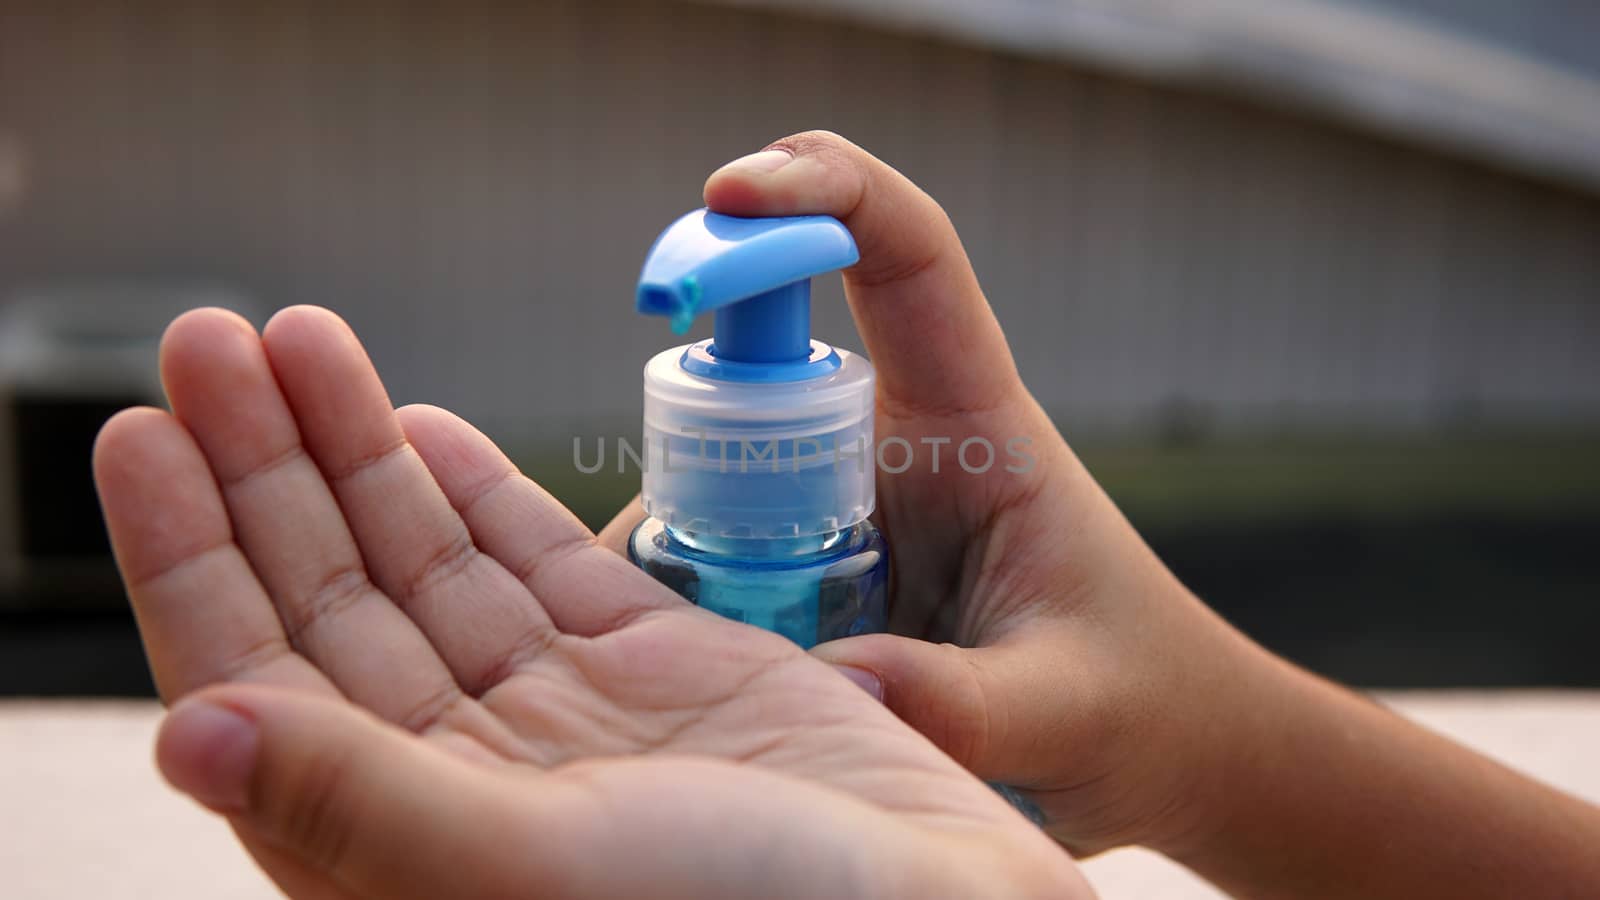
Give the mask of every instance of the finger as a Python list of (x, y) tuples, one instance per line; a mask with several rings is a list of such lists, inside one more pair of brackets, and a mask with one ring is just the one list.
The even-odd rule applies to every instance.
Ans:
[(612, 631), (648, 610), (685, 606), (686, 602), (650, 579), (624, 558), (600, 546), (591, 532), (567, 509), (519, 471), (491, 441), (466, 422), (440, 408), (417, 405), (398, 410), (405, 432), (451, 503), (466, 522), (478, 546), (516, 575), (538, 600), (562, 632), (591, 636)]
[(528, 813), (506, 796), (503, 783), (489, 772), (344, 703), (283, 690), (231, 687), (203, 691), (175, 706), (159, 732), (156, 754), (160, 770), (173, 785), (231, 820), (241, 832), (299, 863), (290, 874), (307, 881), (317, 872), (349, 894), (403, 898), (507, 895), (511, 884), (530, 892), (535, 882), (508, 879), (507, 867), (516, 867), (529, 850), (508, 836)]
[(866, 686), (876, 683), (878, 698), (898, 716), (979, 777), (1026, 784), (1036, 763), (1027, 755), (1040, 746), (1056, 745), (1073, 733), (1075, 710), (1058, 685), (1074, 683), (1062, 678), (1080, 678), (1081, 672), (1043, 671), (1052, 665), (1071, 666), (1067, 661), (1042, 661), (1006, 646), (970, 649), (885, 634), (851, 637), (817, 646), (812, 653), (829, 664), (871, 674), (851, 679)]
[(183, 427), (163, 410), (138, 408), (120, 412), (104, 425), (94, 447), (94, 473), (114, 551), (127, 588), (158, 691), (169, 703), (203, 685), (229, 680), (269, 682), (332, 694), (335, 689), (315, 668), (291, 649), (270, 599), (234, 539), (223, 502), (203, 455)]
[[(400, 731), (346, 704), (278, 689), (231, 686), (201, 692), (174, 706), (156, 741), (158, 766), (175, 787), (357, 896), (393, 898), (482, 897), (587, 897), (846, 896), (863, 891), (866, 854), (837, 835), (839, 821), (868, 834), (887, 832), (888, 856), (906, 858), (926, 843), (905, 844), (896, 819), (866, 802), (761, 769), (738, 768), (747, 790), (718, 789), (734, 767), (718, 760), (611, 759), (545, 773), (531, 768), (478, 766), (416, 736)], [(741, 824), (732, 849), (707, 845), (703, 837), (736, 820)], [(761, 791), (766, 803), (751, 805), (748, 788)], [(794, 810), (820, 810), (812, 819), (795, 819)]]
[(475, 696), (500, 682), (518, 665), (540, 654), (559, 634), (527, 589), (492, 557), (481, 553), (468, 529), (407, 439), (378, 375), (351, 329), (331, 311), (313, 307), (295, 307), (276, 314), (263, 334), (267, 355), (297, 422), (304, 443), (333, 490), (373, 581), (418, 624), (462, 685)]
[(176, 415), (194, 437), (219, 485), (239, 544), (276, 605), (287, 639), (346, 695), (389, 719), (425, 726), (457, 699), (461, 691), (425, 637), (368, 579), (363, 561), (338, 505), (314, 462), (305, 454), (297, 428), (270, 369), (259, 338), (243, 318), (221, 310), (200, 310), (183, 315), (168, 328), (161, 349), (162, 377)]
[(843, 273), (852, 313), (878, 373), (880, 394), (897, 408), (920, 413), (950, 413), (992, 408), (1023, 393), (1005, 338), (982, 292), (955, 229), (939, 205), (900, 173), (838, 135), (815, 130), (778, 140), (762, 152), (733, 161), (711, 175), (705, 186), (705, 201), (713, 211), (740, 216), (827, 214), (840, 218), (854, 236), (860, 251), (860, 262)]
[(639, 495), (635, 495), (612, 519), (598, 534), (597, 539), (600, 544), (625, 558), (629, 558), (628, 541), (634, 531), (647, 515), (644, 509)]

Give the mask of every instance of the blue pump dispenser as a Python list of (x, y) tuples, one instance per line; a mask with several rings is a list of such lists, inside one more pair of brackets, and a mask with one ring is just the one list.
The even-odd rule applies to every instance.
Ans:
[[(809, 338), (810, 277), (854, 264), (860, 255), (842, 222), (827, 216), (744, 219), (699, 210), (680, 218), (659, 237), (642, 268), (636, 302), (639, 313), (671, 317), (673, 330), (682, 335), (700, 312), (716, 311), (714, 339), (658, 353), (644, 368), (646, 472), (641, 497), (649, 517), (630, 535), (629, 555), (641, 568), (691, 601), (726, 616), (780, 633), (806, 647), (831, 639), (886, 630), (888, 549), (868, 520), (874, 502), (873, 371), (866, 359)], [(1044, 824), (1040, 808), (1014, 789), (996, 784), (995, 789), (1033, 822)], [(746, 446), (769, 441), (753, 467)], [(707, 447), (720, 444), (720, 453), (707, 457)], [(730, 459), (728, 446), (737, 443), (738, 455)]]
[(629, 546), (635, 562), (689, 599), (725, 615), (785, 634), (804, 646), (844, 635), (883, 629), (887, 550), (867, 518), (873, 507), (873, 371), (867, 359), (810, 338), (810, 278), (853, 264), (860, 258), (851, 235), (839, 220), (825, 216), (738, 218), (701, 210), (686, 214), (662, 233), (647, 256), (638, 284), (635, 307), (642, 314), (666, 316), (680, 335), (702, 312), (715, 312), (715, 338), (660, 353), (645, 366), (645, 469), (641, 497), (649, 517), (635, 532)]
[(660, 235), (646, 259), (637, 290), (637, 308), (640, 313), (671, 316), (673, 332), (683, 335), (696, 315), (716, 311), (714, 355), (725, 360), (756, 364), (804, 361), (810, 353), (810, 277), (853, 265), (860, 257), (851, 235), (837, 219), (827, 216), (740, 218), (699, 210), (686, 214)]

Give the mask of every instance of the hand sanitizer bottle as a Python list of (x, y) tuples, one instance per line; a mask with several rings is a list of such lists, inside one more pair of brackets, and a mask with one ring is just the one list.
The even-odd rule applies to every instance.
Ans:
[(668, 317), (679, 335), (702, 312), (715, 311), (714, 339), (669, 349), (651, 358), (644, 368), (644, 464), (642, 503), (649, 516), (629, 538), (630, 557), (645, 571), (692, 602), (722, 615), (776, 632), (805, 647), (836, 638), (885, 630), (888, 548), (868, 517), (874, 506), (874, 372), (868, 359), (810, 338), (810, 278), (856, 263), (860, 256), (846, 227), (830, 216), (739, 219), (701, 209), (680, 218), (658, 237), (643, 266), (636, 297), (638, 312)]

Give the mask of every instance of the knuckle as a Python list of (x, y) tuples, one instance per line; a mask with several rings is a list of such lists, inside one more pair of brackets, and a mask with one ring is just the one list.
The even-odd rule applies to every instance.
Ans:
[(987, 684), (988, 675), (973, 654), (948, 643), (944, 649), (953, 656), (962, 674), (962, 686), (953, 693), (957, 700), (952, 711), (952, 747), (971, 767), (984, 768), (998, 736), (995, 732), (997, 726), (996, 713)]
[(295, 848), (314, 868), (331, 872), (341, 867), (349, 853), (357, 799), (350, 788), (352, 757), (346, 750), (325, 749), (314, 752), (298, 762), (276, 783), (269, 782), (265, 797), (268, 815), (284, 843)]
[(364, 569), (357, 562), (336, 567), (324, 575), (319, 582), (297, 601), (285, 604), (282, 612), (286, 634), (292, 646), (302, 648), (308, 632), (319, 623), (326, 623), (352, 608), (374, 590)]
[[(991, 730), (995, 724), (985, 685), (986, 675), (969, 652), (952, 644), (940, 644), (935, 651), (945, 657), (929, 671), (940, 673), (924, 686), (918, 708), (909, 718), (926, 737), (963, 765), (976, 771), (985, 768), (994, 740)], [(893, 695), (890, 691), (890, 702), (893, 707)]]
[(854, 145), (835, 132), (819, 129), (814, 129), (796, 133), (783, 138), (769, 145), (769, 149), (785, 149), (797, 155), (813, 155), (821, 153), (836, 152), (848, 147), (854, 149)]
[(805, 157), (820, 161), (829, 167), (853, 172), (864, 179), (873, 158), (863, 149), (836, 133), (825, 130), (810, 130), (791, 135), (771, 144), (767, 149), (783, 149), (798, 157)]

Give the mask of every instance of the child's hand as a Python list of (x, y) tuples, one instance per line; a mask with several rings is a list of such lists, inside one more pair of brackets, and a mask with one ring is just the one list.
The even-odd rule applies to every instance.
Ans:
[(210, 309), (180, 317), (163, 341), (163, 377), (174, 411), (130, 409), (108, 422), (96, 446), (95, 471), (113, 541), (162, 697), (176, 704), (161, 733), (157, 756), (169, 780), (230, 820), (264, 866), (291, 895), (329, 897), (1086, 896), (1087, 889), (1069, 861), (1000, 798), (847, 681), (785, 640), (695, 609), (611, 552), (469, 425), (435, 408), (394, 409), (354, 335), (328, 311), (298, 307), (275, 316), (262, 339), (238, 316)]
[[(705, 202), (716, 212), (750, 216), (832, 214), (843, 220), (859, 243), (861, 262), (843, 273), (849, 305), (878, 374), (877, 439), (904, 438), (915, 452), (912, 467), (899, 475), (879, 470), (877, 515), (891, 549), (893, 631), (952, 643), (937, 644), (884, 634), (851, 639), (816, 648), (822, 659), (870, 671), (890, 708), (979, 775), (1024, 789), (1046, 814), (1050, 833), (1078, 850), (1179, 838), (1196, 825), (1190, 781), (1231, 698), (1244, 692), (1237, 665), (1251, 647), (1187, 593), (1155, 558), (1072, 453), (1027, 390), (950, 221), (935, 202), (892, 168), (835, 134), (800, 134), (721, 168), (705, 184)], [(642, 513), (635, 504), (601, 534), (616, 549)], [(899, 468), (905, 447), (884, 450), (884, 464)], [(1063, 303), (1072, 298), (1040, 297), (1034, 302)]]
[[(1094, 481), (1026, 390), (952, 226), (937, 204), (890, 167), (834, 134), (807, 132), (714, 172), (704, 190), (710, 208), (734, 215), (832, 214), (842, 219), (858, 241), (862, 262), (843, 273), (848, 300), (878, 374), (878, 440), (903, 437), (918, 453), (904, 473), (879, 472), (877, 518), (888, 537), (893, 570), (892, 621), (896, 632), (953, 644), (885, 634), (845, 639), (813, 650), (823, 660), (874, 673), (884, 703), (973, 771), (1024, 790), (1045, 811), (1049, 833), (1080, 852), (1136, 841), (1165, 851), (1242, 896), (1521, 896), (1545, 879), (1554, 897), (1575, 886), (1600, 884), (1600, 819), (1595, 810), (1464, 750), (1275, 658), (1226, 625), (1170, 576)], [(955, 452), (969, 438), (984, 438), (998, 455), (984, 474), (966, 472)], [(635, 505), (602, 535), (615, 548), (641, 514)], [(1026, 472), (1005, 451), (1021, 439), (1037, 462)], [(1033, 303), (1094, 302), (1095, 298), (1044, 296)], [(987, 454), (974, 443), (966, 462), (981, 469)], [(887, 451), (884, 462), (899, 467), (902, 448)]]

